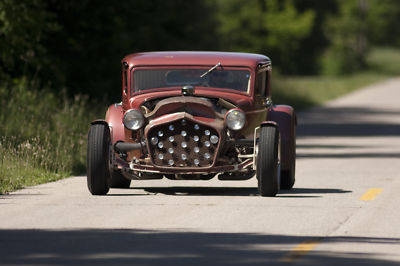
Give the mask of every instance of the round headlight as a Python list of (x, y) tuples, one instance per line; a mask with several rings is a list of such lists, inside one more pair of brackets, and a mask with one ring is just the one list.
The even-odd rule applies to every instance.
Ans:
[(125, 127), (131, 130), (137, 130), (141, 128), (144, 124), (144, 119), (143, 115), (139, 110), (131, 109), (126, 112), (123, 119), (123, 123)]
[(239, 130), (243, 128), (245, 124), (246, 121), (245, 114), (242, 110), (238, 109), (232, 109), (228, 111), (226, 115), (226, 124), (229, 129), (234, 130)]

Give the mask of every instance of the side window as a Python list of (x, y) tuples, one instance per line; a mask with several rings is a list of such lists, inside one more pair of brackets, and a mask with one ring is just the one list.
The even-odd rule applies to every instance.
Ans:
[(263, 71), (258, 72), (256, 77), (255, 92), (255, 97), (265, 97), (266, 95), (267, 76), (267, 71), (263, 70)]

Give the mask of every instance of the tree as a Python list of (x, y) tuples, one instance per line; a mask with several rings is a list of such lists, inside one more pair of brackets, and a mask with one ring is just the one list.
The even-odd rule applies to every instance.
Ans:
[(368, 12), (367, 0), (348, 1), (342, 0), (338, 0), (338, 12), (332, 15), (327, 19), (326, 28), (326, 35), (330, 43), (330, 45), (325, 54), (322, 61), (323, 72), (330, 74), (348, 74), (366, 67), (367, 41), (367, 25), (366, 20)]
[(400, 45), (400, 6), (398, 0), (369, 0), (366, 4), (368, 13), (366, 20), (367, 26), (367, 36), (368, 40), (371, 44), (388, 46), (389, 45), (396, 46)]
[(24, 0), (18, 1), (0, 0), (0, 78), (10, 80), (24, 78), (37, 83), (49, 85), (56, 90), (67, 88), (70, 94), (83, 93), (102, 98), (106, 95), (111, 96), (117, 101), (120, 96), (120, 61), (127, 53), (154, 50), (196, 50), (217, 49), (218, 45), (215, 41), (215, 30), (213, 4), (198, 0), (189, 1), (181, 0), (168, 1), (160, 0), (142, 0), (115, 2), (100, 0), (63, 1), (59, 0)]
[(311, 34), (315, 17), (314, 11), (310, 9), (299, 12), (294, 5), (294, 1), (288, 0), (283, 1), (279, 0), (264, 0), (252, 1), (230, 0), (218, 0), (219, 23), (220, 23), (219, 29), (221, 48), (236, 51), (245, 51), (263, 53), (269, 55), (275, 64), (280, 66), (283, 73), (296, 73), (300, 68), (296, 62), (301, 55), (301, 42)]
[(58, 26), (53, 15), (47, 11), (45, 2), (41, 0), (22, 0), (18, 1), (6, 0), (1, 0), (0, 5), (0, 78), (4, 81), (20, 77), (26, 77), (32, 81), (38, 81), (38, 77), (43, 69), (50, 63), (45, 42), (47, 35), (58, 30)]
[(325, 37), (324, 29), (326, 18), (337, 11), (337, 0), (296, 0), (294, 3), (297, 10), (301, 13), (307, 10), (313, 10), (315, 17), (311, 32), (308, 36), (300, 41), (300, 55), (296, 57), (297, 68), (295, 74), (321, 74), (319, 61), (322, 54), (330, 44), (329, 40)]
[(48, 45), (51, 55), (58, 68), (54, 70), (62, 84), (68, 87), (71, 93), (85, 92), (96, 97), (102, 97), (106, 94), (118, 101), (120, 96), (120, 61), (127, 53), (157, 50), (188, 50), (213, 49), (216, 45), (212, 10), (201, 0), (186, 1), (182, 0), (169, 1), (159, 0), (148, 1), (144, 0), (113, 2), (102, 0), (86, 0), (75, 2), (51, 0), (50, 9), (56, 16), (62, 30), (53, 35), (49, 40)]
[(83, 93), (102, 98), (104, 95), (113, 96), (113, 100), (119, 100), (120, 90), (120, 60), (127, 53), (156, 50), (223, 50), (253, 52), (269, 55), (275, 65), (285, 74), (313, 74), (318, 73), (321, 60), (323, 72), (337, 74), (350, 73), (366, 66), (365, 57), (368, 51), (369, 44), (384, 44), (395, 45), (400, 43), (400, 7), (395, 0), (227, 0), (170, 0), (142, 0), (115, 2), (100, 0), (65, 1), (57, 0), (0, 0), (0, 78), (6, 82), (23, 78), (35, 83), (37, 88), (47, 85), (55, 89), (67, 88), (70, 94)]

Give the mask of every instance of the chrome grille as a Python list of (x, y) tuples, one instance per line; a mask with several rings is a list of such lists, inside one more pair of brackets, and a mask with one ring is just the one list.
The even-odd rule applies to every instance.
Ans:
[(151, 154), (151, 158), (154, 164), (158, 166), (177, 167), (210, 167), (213, 163), (214, 159), (220, 139), (220, 138), (216, 130), (210, 127), (195, 122), (190, 120), (182, 119), (173, 122), (160, 125), (153, 127), (148, 133), (148, 141)]

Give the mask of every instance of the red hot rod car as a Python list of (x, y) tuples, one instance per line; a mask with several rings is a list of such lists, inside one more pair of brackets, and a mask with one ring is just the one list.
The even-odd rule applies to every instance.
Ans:
[(217, 176), (221, 180), (246, 180), (256, 175), (260, 196), (275, 196), (280, 189), (291, 189), (295, 181), (295, 137), (296, 117), (292, 107), (285, 105), (273, 105), (271, 98), (271, 60), (264, 55), (243, 53), (213, 52), (148, 52), (128, 55), (122, 61), (122, 102), (111, 105), (108, 109), (104, 120), (95, 120), (91, 124), (88, 136), (87, 163), (87, 184), (90, 192), (95, 195), (103, 195), (108, 193), (110, 187), (128, 188), (132, 179), (189, 179), (208, 180)]

